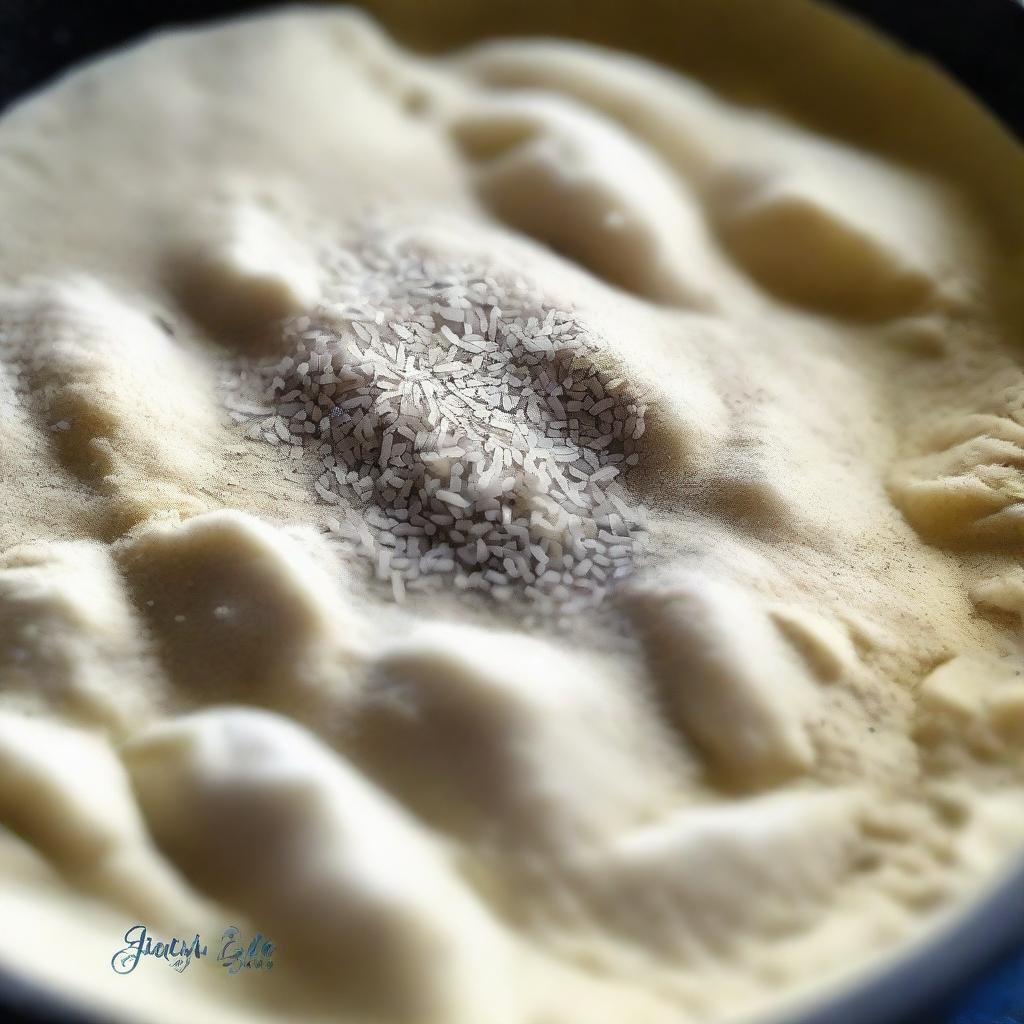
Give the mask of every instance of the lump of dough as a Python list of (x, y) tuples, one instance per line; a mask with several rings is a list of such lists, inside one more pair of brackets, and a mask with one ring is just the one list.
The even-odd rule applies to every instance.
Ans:
[[(926, 306), (935, 294), (937, 282), (925, 229), (917, 224), (928, 220), (912, 187), (862, 156), (818, 143), (811, 152), (796, 153), (780, 168), (742, 163), (722, 168), (708, 193), (709, 213), (721, 240), (734, 259), (766, 289), (786, 301), (843, 317), (874, 320), (903, 316)], [(892, 200), (906, 198), (902, 206)]]
[(262, 340), (261, 331), (276, 321), (314, 308), (320, 296), (320, 271), (309, 248), (303, 245), (272, 211), (251, 201), (234, 201), (212, 212), (202, 226), (202, 238), (171, 257), (171, 278), (184, 306), (203, 324), (245, 345), (258, 345)]
[(149, 714), (154, 697), (153, 669), (139, 637), (140, 627), (127, 602), (123, 584), (105, 547), (93, 543), (39, 544), (14, 548), (0, 557), (0, 675), (6, 687), (23, 692), (27, 696), (120, 731)]
[(997, 546), (1020, 541), (1024, 531), (1024, 428), (1007, 417), (977, 415), (955, 420), (935, 432), (925, 453), (899, 463), (890, 474), (889, 487), (894, 501), (917, 531), (932, 542), (970, 541)]
[(980, 608), (1014, 614), (1024, 620), (1024, 569), (1016, 567), (1009, 572), (981, 581), (970, 590), (969, 595), (973, 603)]
[(503, 980), (508, 958), (501, 931), (453, 873), (439, 847), (406, 812), (300, 726), (265, 711), (216, 708), (163, 724), (136, 738), (126, 749), (127, 764), (149, 824), (160, 845), (204, 888), (249, 913), (277, 943), (281, 958), (311, 970), (345, 1004), (391, 1020), (461, 1024), (517, 1021), (513, 991)]
[(17, 333), (29, 396), (67, 469), (113, 498), (109, 531), (113, 536), (159, 511), (195, 512), (204, 506), (190, 492), (206, 475), (206, 450), (217, 423), (217, 409), (199, 369), (151, 316), (129, 304), (97, 280), (77, 279), (44, 285), (38, 291), (22, 297)]
[(825, 682), (832, 682), (849, 673), (858, 661), (856, 650), (848, 633), (838, 624), (809, 610), (793, 606), (780, 606), (771, 609), (771, 616), (776, 625), (817, 678)]
[(746, 529), (755, 535), (778, 536), (795, 531), (804, 522), (781, 467), (774, 466), (756, 450), (745, 452), (735, 442), (732, 447), (723, 444), (724, 453), (713, 467), (701, 494), (695, 500), (695, 507), (704, 509)]
[(731, 150), (737, 146), (729, 127), (734, 119), (727, 107), (710, 90), (691, 79), (670, 72), (666, 68), (625, 53), (553, 39), (534, 40), (494, 40), (470, 48), (458, 57), (457, 69), (492, 88), (541, 90), (563, 95), (600, 112), (653, 148), (687, 179), (698, 179), (711, 168), (716, 144)]
[(133, 813), (134, 803), (121, 764), (104, 741), (84, 731), (9, 712), (0, 712), (0, 812), (4, 823), (41, 850), (51, 861), (79, 871), (105, 857), (124, 837), (135, 837), (141, 833), (139, 818)]
[(709, 302), (712, 255), (701, 216), (682, 183), (674, 179), (656, 156), (609, 121), (567, 99), (530, 95), (489, 100), (461, 114), (452, 125), (455, 139), (473, 163), (473, 180), (484, 203), (505, 223), (537, 239), (615, 285), (655, 301), (688, 306), (704, 306)]
[(230, 694), (235, 698), (300, 703), (305, 699), (303, 684), (334, 677), (343, 679), (360, 652), (362, 627), (327, 568), (295, 538), (247, 513), (224, 509), (194, 518), (182, 524), (161, 524), (148, 529), (120, 545), (115, 553), (128, 581), (134, 601), (156, 637), (166, 666), (177, 683), (196, 694)]
[(737, 586), (691, 571), (659, 587), (635, 588), (626, 595), (627, 608), (642, 640), (650, 668), (678, 725), (705, 754), (714, 773), (743, 788), (759, 788), (809, 768), (815, 755), (804, 724), (818, 700), (813, 680), (761, 608)]
[(718, 953), (740, 933), (748, 940), (760, 935), (765, 942), (813, 922), (853, 863), (861, 842), (857, 819), (858, 799), (853, 792), (765, 794), (721, 806), (684, 808), (659, 821), (621, 836), (608, 851), (599, 853), (581, 869), (581, 876), (600, 912), (647, 947), (671, 958), (684, 956), (695, 947), (713, 947)]
[(953, 658), (932, 671), (922, 682), (919, 691), (920, 715), (918, 739), (928, 745), (944, 741), (962, 742), (973, 749), (990, 754), (1008, 745), (1018, 750), (1024, 741), (1024, 659), (1018, 656), (1000, 656), (993, 654), (964, 654)]
[(687, 770), (687, 761), (673, 759), (652, 723), (629, 704), (629, 684), (616, 676), (615, 667), (579, 652), (567, 653), (538, 638), (437, 622), (385, 647), (374, 663), (352, 724), (352, 750), (374, 775), (427, 820), (466, 839), (499, 834), (505, 847), (563, 847), (601, 841), (671, 797), (675, 780)]
[(202, 922), (200, 903), (152, 847), (121, 761), (105, 741), (83, 730), (0, 710), (0, 823), (25, 839), (74, 883), (130, 912), (193, 928)]

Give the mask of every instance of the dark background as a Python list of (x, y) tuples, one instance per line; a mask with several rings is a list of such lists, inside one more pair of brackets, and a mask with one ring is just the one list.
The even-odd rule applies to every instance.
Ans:
[[(978, 96), (1024, 139), (1024, 5), (1018, 0), (821, 0), (856, 13), (917, 50), (936, 59)], [(109, 48), (159, 24), (196, 22), (271, 4), (241, 0), (0, 0), (0, 108), (24, 90), (43, 82), (69, 64), (85, 56)], [(580, 0), (580, 18), (586, 20), (587, 0)]]
[[(934, 58), (986, 102), (990, 109), (1024, 139), (1024, 5), (1018, 0), (820, 0), (854, 12), (896, 38)], [(21, 92), (43, 82), (81, 57), (109, 48), (158, 25), (195, 22), (271, 4), (239, 0), (0, 0), (0, 108)], [(586, 19), (587, 2), (580, 0), (581, 17)]]
[[(855, 13), (946, 68), (989, 107), (1011, 129), (1024, 140), (1024, 4), (1018, 0), (819, 0)], [(111, 48), (158, 25), (197, 22), (271, 4), (238, 0), (17, 0), (0, 0), (0, 108), (84, 57)], [(942, 1002), (906, 1024), (1024, 1024), (1024, 956), (1017, 952), (998, 963), (966, 993), (945, 993)], [(0, 972), (0, 1022), (44, 1024), (97, 1024)], [(585, 20), (588, 0), (580, 0), (580, 17)], [(54, 956), (59, 956), (59, 936), (55, 936)], [(936, 992), (943, 990), (942, 978), (936, 978)], [(1021, 934), (1024, 938), (1024, 911), (1021, 907)]]

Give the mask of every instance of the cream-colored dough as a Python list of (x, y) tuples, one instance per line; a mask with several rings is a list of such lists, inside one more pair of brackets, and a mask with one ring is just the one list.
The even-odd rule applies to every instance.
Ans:
[[(1021, 370), (1024, 199), (1024, 153), (941, 77), (811, 3), (745, 4), (745, 28), (726, 31), (724, 4), (692, 0), (664, 30), (683, 39), (679, 71), (584, 43), (498, 39), (432, 57), (413, 56), (362, 13), (298, 9), (155, 38), (83, 68), (8, 112), (0, 128), (0, 963), (70, 998), (132, 1021), (375, 1021), (381, 1024), (657, 1024), (762, 1019), (892, 958), (964, 908), (1024, 850), (1024, 674), (1019, 636), (1024, 608), (1024, 375)], [(212, 953), (180, 974), (151, 957), (126, 978), (109, 966), (136, 921), (159, 937), (202, 935)], [(212, 956), (228, 924), (275, 941), (274, 968), (230, 978)], [(801, 92), (784, 57), (733, 74), (725, 57), (775, 38), (777, 12), (812, 59)], [(409, 12), (397, 31), (441, 50), (444, 22)], [(903, 138), (882, 113), (881, 95), (916, 131)], [(447, 416), (461, 440), (426, 442)]]

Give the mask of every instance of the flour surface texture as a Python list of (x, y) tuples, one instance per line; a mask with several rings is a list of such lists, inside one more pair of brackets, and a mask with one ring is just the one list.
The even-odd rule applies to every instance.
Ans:
[[(651, 60), (609, 11), (605, 35), (623, 49), (563, 39), (563, 4), (525, 4), (507, 29), (454, 0), (448, 15), (297, 8), (154, 36), (75, 71), (0, 117), (0, 966), (81, 1005), (120, 1020), (380, 1024), (667, 1024), (770, 1020), (896, 959), (956, 920), (1024, 851), (1024, 373), (1024, 152), (942, 76), (815, 4), (791, 2), (785, 35), (765, 8), (690, 0)], [(220, 958), (227, 928), (261, 940), (240, 977)], [(131, 958), (133, 926), (174, 949)]]

